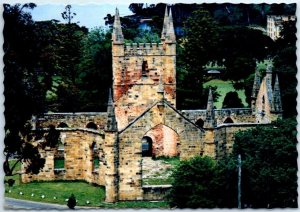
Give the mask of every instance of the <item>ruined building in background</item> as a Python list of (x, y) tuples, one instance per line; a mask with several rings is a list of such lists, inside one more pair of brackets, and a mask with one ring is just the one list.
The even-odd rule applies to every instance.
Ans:
[(283, 22), (292, 21), (290, 20), (294, 21), (296, 20), (296, 16), (292, 15), (286, 16), (288, 15), (268, 15), (267, 18), (267, 35), (273, 39), (274, 40), (280, 38), (280, 33), (282, 29), (282, 24)]
[[(113, 80), (112, 89), (109, 96), (107, 112), (95, 113), (54, 113), (36, 117), (32, 121), (35, 131), (47, 131), (49, 125), (54, 125), (60, 132), (60, 142), (57, 148), (46, 148), (39, 151), (46, 160), (43, 170), (37, 175), (22, 174), (22, 182), (29, 182), (35, 180), (83, 180), (105, 186), (106, 194), (106, 201), (113, 202), (120, 200), (156, 200), (161, 199), (166, 187), (162, 186), (143, 186), (143, 174), (142, 165), (144, 157), (176, 156), (183, 160), (198, 155), (209, 156), (216, 159), (220, 158), (232, 151), (234, 133), (240, 130), (245, 130), (260, 124), (268, 124), (282, 115), (280, 92), (278, 78), (276, 77), (274, 88), (272, 85), (272, 72), (269, 66), (266, 75), (262, 80), (257, 71), (253, 87), (251, 108), (215, 109), (212, 96), (212, 91), (210, 91), (206, 109), (196, 110), (184, 110), (180, 111), (176, 109), (176, 42), (171, 11), (166, 8), (161, 39), (161, 43), (138, 43), (128, 44), (124, 42), (118, 9), (116, 11), (112, 37)], [(63, 168), (55, 168), (56, 160), (64, 160)]]

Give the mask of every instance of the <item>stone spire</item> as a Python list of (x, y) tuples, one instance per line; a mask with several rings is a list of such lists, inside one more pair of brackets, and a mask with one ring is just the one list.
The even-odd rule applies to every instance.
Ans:
[(204, 124), (204, 128), (214, 128), (216, 125), (214, 110), (214, 108), (213, 97), (211, 88), (210, 87), (209, 92), (207, 106), (206, 115), (206, 119)]
[(252, 91), (251, 97), (254, 98), (256, 98), (260, 87), (261, 82), (260, 79), (260, 75), (258, 70), (256, 70), (255, 73), (253, 86)]
[(256, 103), (257, 95), (259, 91), (261, 82), (259, 71), (256, 68), (255, 75), (253, 85), (251, 97), (251, 104), (252, 114), (255, 115), (256, 109)]
[(107, 125), (105, 131), (107, 131), (116, 132), (117, 130), (117, 123), (115, 115), (115, 111), (114, 104), (113, 102), (111, 89), (109, 89), (109, 95), (107, 109)]
[(282, 112), (282, 107), (281, 96), (279, 84), (278, 75), (276, 75), (276, 77), (274, 87), (273, 93), (272, 108), (272, 112)]
[(166, 5), (165, 13), (164, 18), (162, 33), (161, 38), (162, 41), (173, 42), (175, 42), (176, 41), (174, 29), (172, 13), (171, 9), (170, 8), (170, 13), (168, 13), (168, 6)]
[(170, 37), (168, 37), (170, 41), (176, 41), (174, 28), (173, 21), (172, 13), (172, 9), (170, 8), (169, 16), (169, 20), (168, 35)]
[(169, 21), (168, 11), (168, 7), (166, 4), (164, 19), (163, 23), (163, 27), (161, 36), (161, 40), (165, 40), (167, 32), (167, 29)]
[(121, 26), (120, 18), (119, 13), (119, 11), (116, 7), (116, 10), (114, 22), (112, 36), (112, 41), (115, 43), (123, 43), (124, 41), (124, 39)]

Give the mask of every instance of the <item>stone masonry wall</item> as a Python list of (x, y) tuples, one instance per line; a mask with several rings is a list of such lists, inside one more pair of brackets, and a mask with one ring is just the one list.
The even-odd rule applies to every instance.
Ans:
[[(57, 153), (57, 148), (52, 148), (46, 147), (44, 150), (40, 149), (41, 156), (46, 159), (45, 165), (40, 174), (35, 175), (22, 174), (22, 182), (28, 182), (36, 180), (41, 180), (45, 181), (52, 180), (85, 180), (88, 182), (95, 183), (101, 185), (105, 185), (104, 178), (104, 174), (106, 170), (105, 164), (105, 160), (103, 154), (103, 135), (98, 132), (94, 130), (66, 129), (61, 131), (61, 137), (63, 137), (64, 148), (63, 152), (64, 158), (64, 169), (55, 170), (54, 165), (55, 156)], [(99, 169), (96, 171), (93, 164), (93, 144), (94, 142), (98, 150), (99, 158)], [(60, 155), (61, 158), (61, 152)]]
[(227, 154), (231, 154), (233, 146), (234, 142), (234, 136), (238, 131), (242, 131), (250, 129), (255, 127), (259, 124), (257, 123), (244, 123), (236, 124), (232, 123), (234, 124), (223, 124), (219, 126), (215, 129), (215, 141), (214, 141), (216, 145), (216, 159), (217, 159), (221, 158)]
[(47, 113), (42, 115), (37, 118), (36, 123), (36, 128), (46, 128), (50, 126), (48, 125), (53, 125), (57, 128), (60, 123), (64, 123), (67, 124), (69, 128), (86, 128), (87, 124), (91, 122), (96, 124), (97, 125), (97, 129), (103, 129), (106, 124), (107, 119), (107, 115), (106, 112), (92, 112), (88, 113)]
[(179, 136), (180, 143), (178, 146), (178, 152), (180, 152), (180, 158), (185, 159), (195, 155), (199, 155), (203, 148), (202, 137), (203, 132), (193, 124), (191, 123), (169, 106), (165, 104), (165, 106), (162, 111), (155, 105), (147, 111), (119, 134), (119, 200), (139, 200), (143, 199), (142, 180), (142, 138), (152, 129), (161, 124), (175, 131)]
[[(235, 123), (253, 123), (257, 120), (253, 114), (252, 116), (252, 112), (250, 108), (232, 108), (228, 109), (215, 109), (215, 117), (217, 124), (218, 125), (219, 125), (223, 124), (226, 119), (229, 118)], [(206, 119), (206, 110), (181, 110), (182, 114), (192, 121), (194, 123), (196, 123), (201, 118), (204, 122)]]
[(156, 200), (156, 201), (160, 200), (164, 200), (166, 195), (171, 188), (173, 186), (169, 185), (146, 185), (148, 186), (143, 186), (143, 190), (144, 194), (143, 199), (146, 200), (151, 201)]
[(161, 43), (157, 44), (151, 43), (134, 43), (132, 44), (113, 44), (112, 48), (113, 56), (113, 85), (114, 99), (116, 111), (116, 116), (118, 123), (118, 128), (122, 129), (127, 126), (130, 122), (146, 110), (151, 105), (160, 99), (160, 95), (158, 95), (160, 80), (163, 85), (164, 96), (171, 105), (175, 107), (176, 101), (176, 43)]

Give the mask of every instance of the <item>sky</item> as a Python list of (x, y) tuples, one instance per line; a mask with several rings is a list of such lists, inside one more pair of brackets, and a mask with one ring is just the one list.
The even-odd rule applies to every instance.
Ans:
[[(72, 21), (75, 23), (80, 22), (77, 24), (81, 26), (85, 26), (90, 29), (96, 27), (105, 26), (105, 22), (104, 18), (108, 14), (114, 15), (116, 7), (118, 8), (121, 16), (131, 15), (132, 13), (128, 8), (130, 4), (75, 4), (71, 4), (71, 11), (76, 13), (76, 15)], [(33, 20), (38, 21), (49, 20), (54, 19), (58, 20), (62, 22), (67, 22), (62, 18), (61, 13), (65, 11), (66, 4), (38, 4), (33, 10), (29, 10), (32, 15)]]

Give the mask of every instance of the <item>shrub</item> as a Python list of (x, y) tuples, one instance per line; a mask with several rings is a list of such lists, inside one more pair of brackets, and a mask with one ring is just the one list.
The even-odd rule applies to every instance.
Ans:
[(15, 181), (14, 179), (8, 179), (7, 182), (10, 188), (11, 187), (14, 185)]
[(231, 91), (227, 93), (224, 99), (223, 103), (222, 108), (242, 108), (245, 106), (242, 103), (241, 99), (238, 97), (238, 93), (234, 91), (234, 92)]
[(74, 209), (76, 205), (76, 199), (74, 195), (75, 194), (71, 194), (71, 195), (68, 200), (67, 205), (70, 209)]

